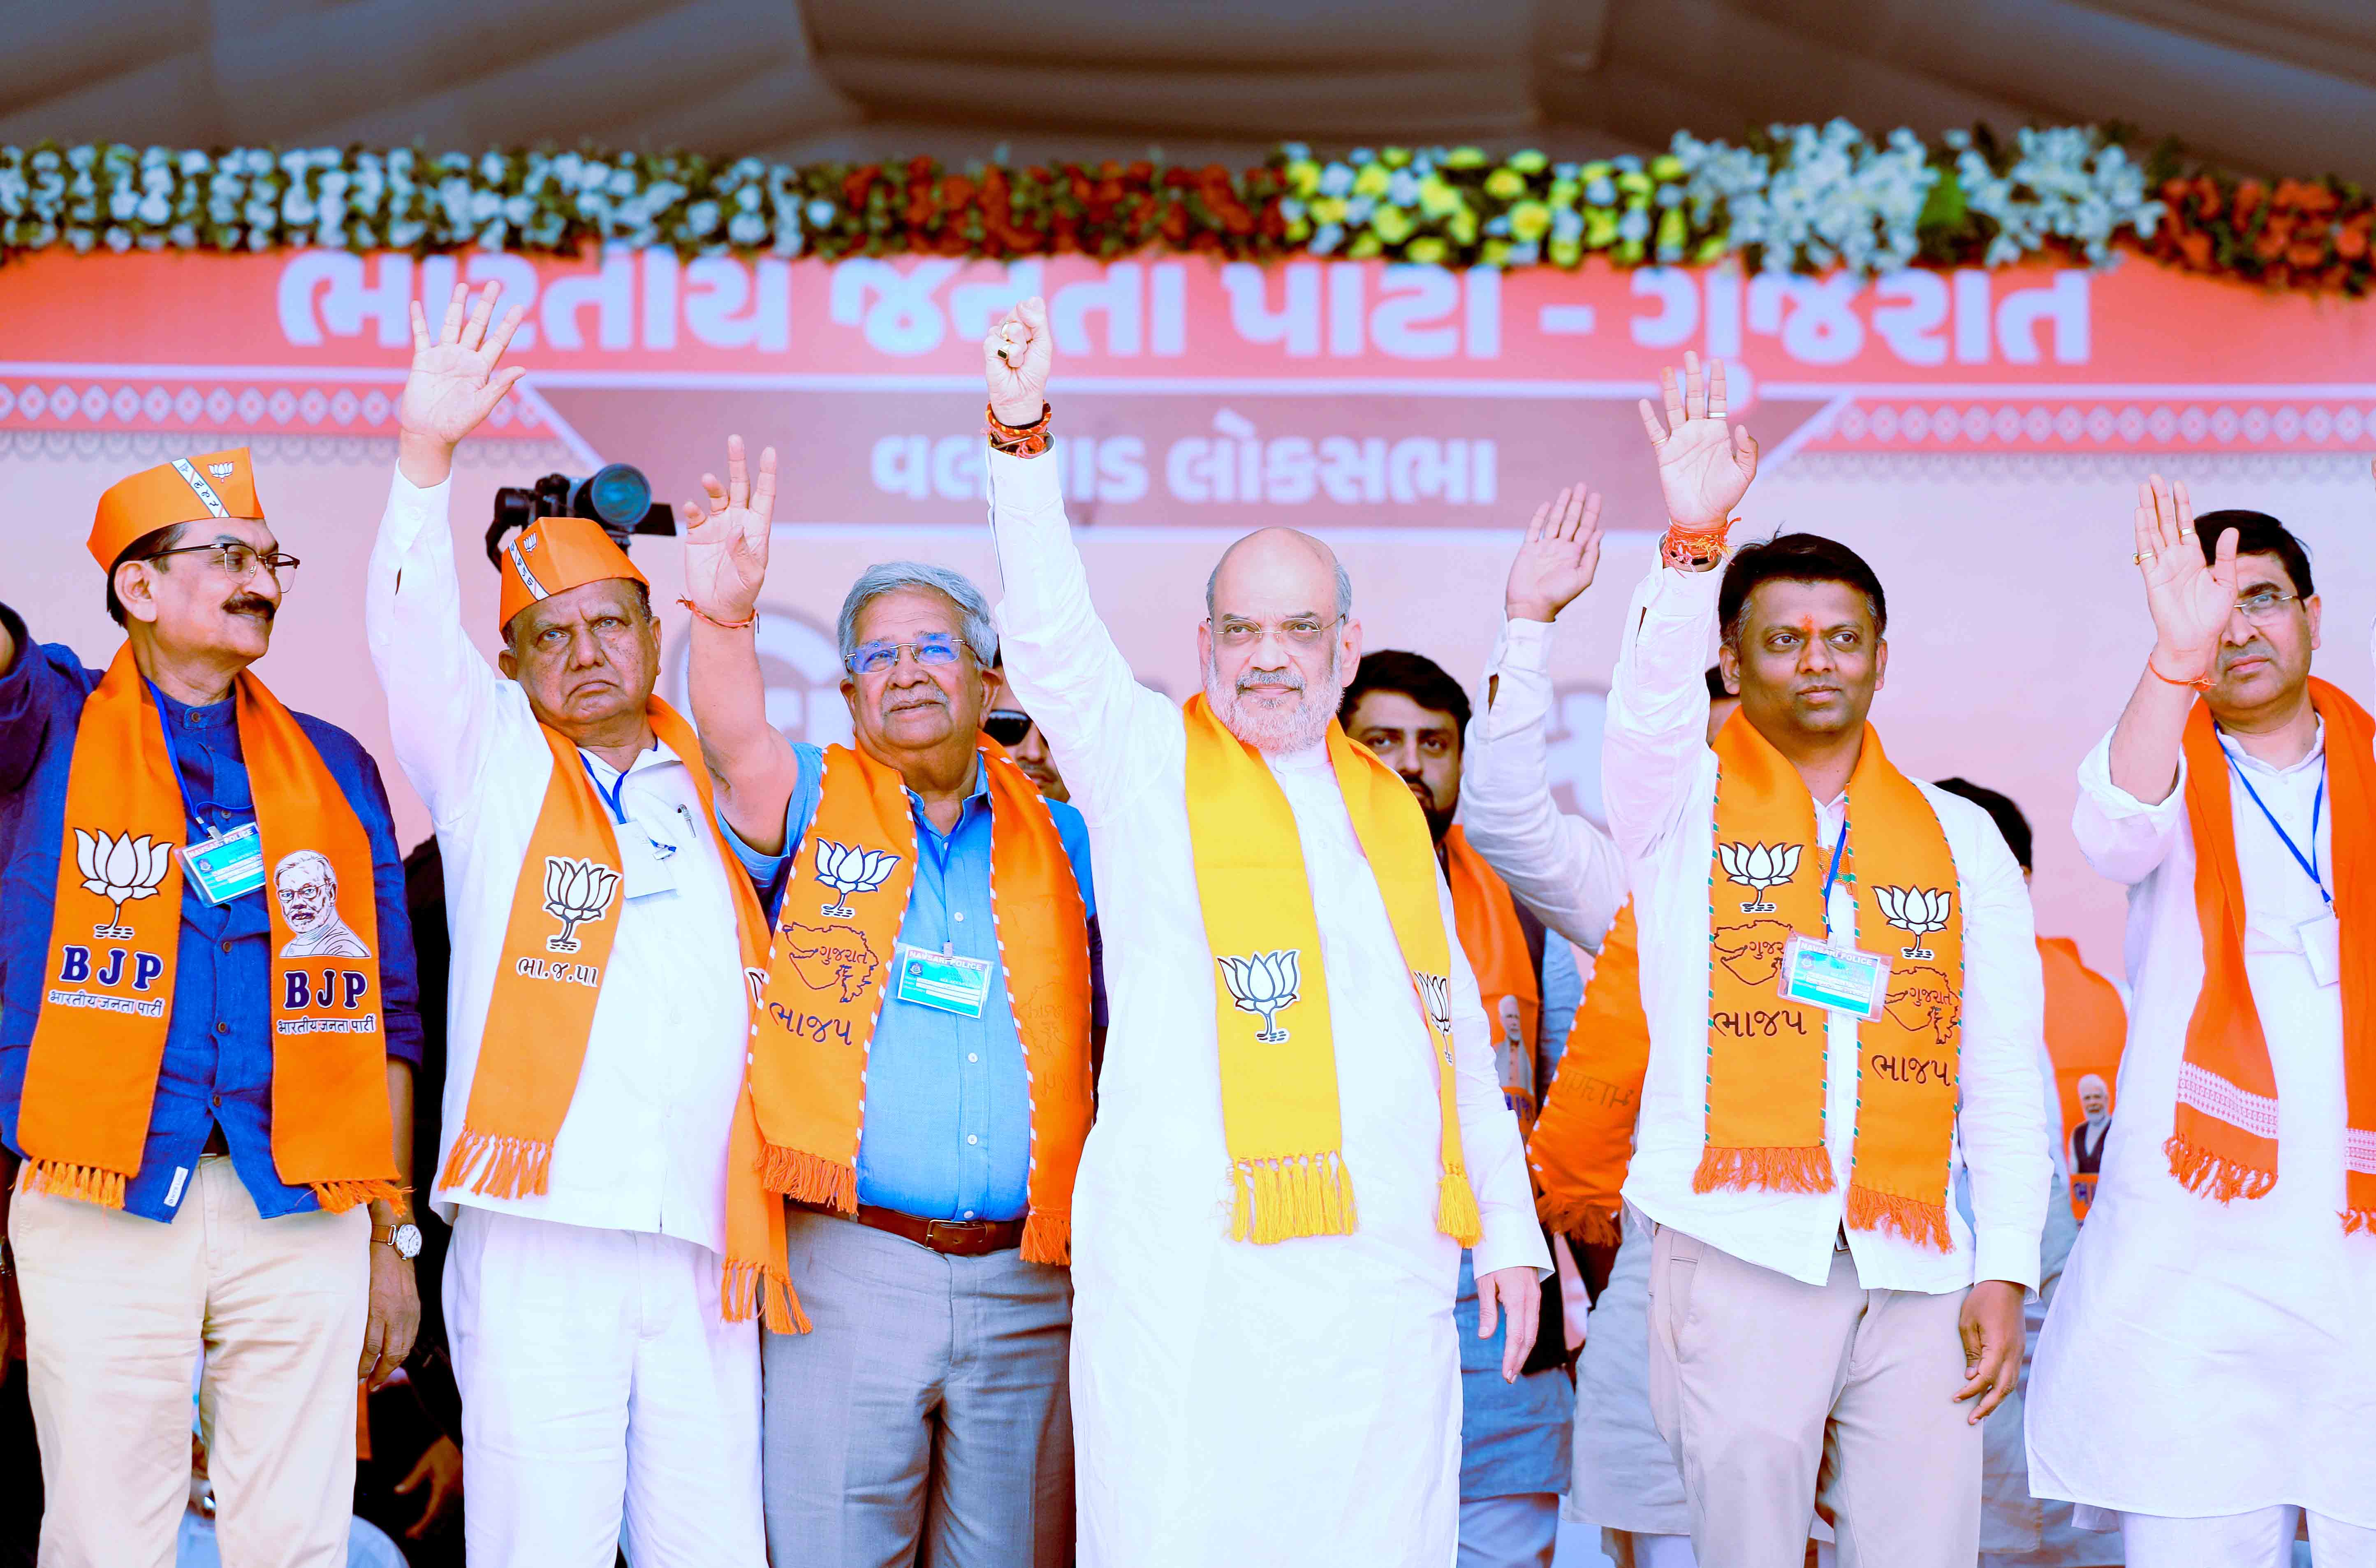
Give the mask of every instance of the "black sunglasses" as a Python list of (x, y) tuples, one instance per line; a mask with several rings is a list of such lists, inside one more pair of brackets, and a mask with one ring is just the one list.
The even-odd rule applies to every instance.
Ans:
[(1016, 709), (998, 709), (986, 714), (981, 722), (982, 730), (1003, 746), (1010, 748), (1020, 743), (1032, 729), (1033, 721), (1027, 714)]

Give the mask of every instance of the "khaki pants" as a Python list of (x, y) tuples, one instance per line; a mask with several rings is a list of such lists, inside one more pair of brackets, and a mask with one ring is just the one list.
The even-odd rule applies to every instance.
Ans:
[(1654, 1239), (1650, 1285), (1650, 1394), (1653, 1414), (1681, 1470), (1698, 1561), (1729, 1568), (1801, 1568), (1816, 1505), (1835, 1523), (1841, 1568), (1971, 1568), (1977, 1560), (1980, 1513), (1981, 1432), (1953, 1396), (1965, 1382), (1958, 1323), (1964, 1291), (1934, 1295), (1859, 1288), (1850, 1253), (1835, 1252), (1828, 1283), (1812, 1287), (1661, 1226)]
[(42, 1568), (172, 1568), (191, 1478), (192, 1382), (204, 1350), (202, 1408), (223, 1559), (237, 1568), (341, 1568), (346, 1560), (354, 1473), (357, 1372), (369, 1297), (369, 1213), (364, 1208), (262, 1219), (227, 1158), (202, 1158), (175, 1219), (166, 1224), (46, 1194), (18, 1191), (9, 1215), (26, 1323), (30, 1393), (47, 1495), (41, 1550)]

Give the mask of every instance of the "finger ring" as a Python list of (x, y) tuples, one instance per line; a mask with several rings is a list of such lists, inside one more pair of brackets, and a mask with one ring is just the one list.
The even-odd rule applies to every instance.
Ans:
[(2178, 537), (2182, 540), (2192, 540), (2196, 536), (2194, 531), (2191, 529), (2182, 529)]
[(2132, 555), (2132, 564), (2148, 564), (2156, 558), (2155, 552), (2146, 552)]

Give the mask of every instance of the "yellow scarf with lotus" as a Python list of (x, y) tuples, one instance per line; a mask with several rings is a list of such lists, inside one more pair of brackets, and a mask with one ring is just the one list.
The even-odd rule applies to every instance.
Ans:
[[(1262, 757), (1225, 729), (1201, 694), (1186, 704), (1186, 799), (1198, 891), (1215, 969), (1218, 1044), (1224, 1129), (1231, 1167), (1233, 1239), (1266, 1244), (1301, 1236), (1352, 1234), (1357, 1226), (1356, 1199), (1344, 1158), (1329, 1003), (1315, 917), (1292, 808)], [(1437, 1061), (1441, 1162), (1437, 1229), (1471, 1247), (1482, 1233), (1477, 1202), (1463, 1164), (1449, 1010), (1450, 942), (1438, 893), (1437, 866), (1426, 822), (1408, 785), (1331, 722), (1325, 746), (1353, 827), (1376, 879)]]

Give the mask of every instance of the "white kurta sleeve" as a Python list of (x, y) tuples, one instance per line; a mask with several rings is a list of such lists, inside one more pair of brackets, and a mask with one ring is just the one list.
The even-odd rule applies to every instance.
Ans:
[(1180, 712), (1169, 699), (1140, 685), (1093, 608), (1085, 572), (1063, 510), (1057, 460), (1051, 454), (1028, 459), (989, 450), (985, 458), (992, 524), (1004, 594), (994, 612), (1007, 679), (1044, 736), (1075, 804), (1091, 823), (1111, 813), (1152, 780), (1176, 777)]
[[(1529, 1265), (1547, 1277), (1552, 1265), (1536, 1211), (1515, 1113), (1506, 1102), (1497, 1071), (1492, 1043), (1495, 1031), (1489, 1026), (1472, 969), (1455, 936), (1450, 943), (1451, 978), (1450, 1006), (1455, 1055), (1455, 1094), (1463, 1156), (1480, 1213), (1481, 1238), (1473, 1251), (1473, 1270), (1479, 1276), (1503, 1268)], [(1457, 931), (1448, 884), (1438, 872), (1439, 903), (1447, 935)]]
[(486, 760), (496, 749), (503, 700), (509, 683), (497, 675), (464, 632), (448, 515), (450, 481), (425, 489), (413, 484), (399, 471), (394, 477), (389, 499), (367, 568), (365, 626), (371, 656), (388, 701), (392, 738), (400, 765), (441, 827), (468, 814)]
[(2043, 986), (2029, 897), (2019, 869), (2000, 835), (1992, 831), (1970, 835), (1976, 847), (1957, 865), (1965, 905), (1964, 931), (1966, 981), (1959, 1075), (1962, 1093), (1958, 1127), (1964, 1160), (1971, 1175), (1976, 1280), (2008, 1280), (2035, 1294), (2040, 1280), (2040, 1240), (2054, 1174), (2038, 1062), (2043, 1047)]
[(1552, 625), (1522, 618), (1504, 622), (1465, 742), (1460, 802), (1462, 826), (1470, 843), (1511, 888), (1550, 929), (1596, 953), (1625, 897), (1625, 873), (1614, 842), (1605, 831), (1581, 816), (1560, 812), (1550, 794), (1544, 735), (1553, 691), (1548, 669)]
[(1693, 800), (1710, 707), (1704, 671), (1717, 627), (1717, 604), (1721, 571), (1684, 572), (1659, 564), (1635, 591), (1630, 602), (1620, 652), (1612, 674), (1603, 743), (1603, 800), (1614, 842), (1628, 861), (1643, 859), (1678, 826)]
[(2187, 764), (2181, 753), (2176, 781), (2168, 795), (2160, 803), (2144, 803), (2115, 783), (2109, 775), (2110, 733), (2079, 765), (2079, 794), (2074, 805), (2073, 827), (2083, 854), (2098, 873), (2120, 884), (2133, 885), (2154, 872), (2167, 857), (2186, 818)]

